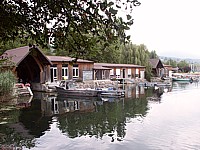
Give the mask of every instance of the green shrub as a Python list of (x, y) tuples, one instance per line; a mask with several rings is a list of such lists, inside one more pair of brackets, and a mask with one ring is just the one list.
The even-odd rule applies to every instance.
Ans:
[(13, 75), (12, 71), (9, 70), (3, 71), (0, 70), (0, 95), (8, 94), (8, 93), (12, 91), (15, 81), (16, 83), (16, 78), (14, 74)]

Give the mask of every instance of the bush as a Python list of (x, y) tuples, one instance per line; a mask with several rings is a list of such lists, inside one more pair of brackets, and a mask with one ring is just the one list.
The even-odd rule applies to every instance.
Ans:
[(15, 81), (16, 83), (16, 78), (14, 74), (13, 75), (12, 71), (8, 70), (6, 71), (0, 71), (0, 95), (8, 94), (8, 93), (12, 91)]

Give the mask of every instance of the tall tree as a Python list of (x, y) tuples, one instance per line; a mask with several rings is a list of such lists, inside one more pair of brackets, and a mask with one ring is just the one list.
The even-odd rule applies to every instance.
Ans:
[(32, 0), (28, 1), (16, 0), (2, 0), (0, 6), (0, 41), (11, 39), (14, 40), (17, 35), (23, 38), (31, 37), (39, 44), (43, 46), (47, 46), (50, 40), (55, 47), (61, 46), (65, 49), (67, 48), (66, 41), (75, 52), (77, 56), (87, 55), (86, 51), (90, 51), (95, 44), (91, 38), (88, 34), (92, 36), (99, 36), (102, 40), (107, 41), (108, 44), (114, 40), (117, 40), (119, 36), (121, 41), (125, 41), (131, 37), (125, 34), (125, 30), (128, 30), (133, 23), (132, 17), (128, 12), (126, 15), (127, 19), (122, 19), (122, 17), (119, 17), (118, 10), (123, 8), (127, 11), (131, 12), (134, 7), (141, 4), (136, 0), (127, 0), (125, 3), (120, 0), (102, 0), (72, 0), (62, 1), (56, 0), (52, 1), (40, 0)]
[(150, 59), (153, 59), (158, 58), (158, 55), (157, 55), (155, 50), (152, 50), (149, 54)]
[(146, 79), (150, 80), (151, 74), (151, 65), (149, 63), (149, 55), (150, 53), (147, 48), (144, 44), (137, 45), (130, 43), (128, 43), (120, 47), (120, 58), (119, 56), (120, 61), (119, 61), (120, 63), (129, 64), (134, 64), (139, 65), (146, 66), (146, 70), (145, 73)]
[(185, 60), (183, 60), (179, 62), (178, 63), (177, 65), (182, 72), (189, 72), (191, 70), (189, 66), (189, 62), (188, 64)]
[(15, 39), (16, 40), (9, 39), (0, 41), (0, 55), (5, 51), (11, 49), (13, 49), (19, 47), (26, 46), (30, 44), (34, 44), (35, 42), (35, 41), (29, 38), (21, 38), (20, 36), (16, 36)]
[(173, 67), (177, 67), (177, 61), (173, 60), (174, 59), (170, 59), (166, 61), (164, 61), (165, 64), (170, 65)]

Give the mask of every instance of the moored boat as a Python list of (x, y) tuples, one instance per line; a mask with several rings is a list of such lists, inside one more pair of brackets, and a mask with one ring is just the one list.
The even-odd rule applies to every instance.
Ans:
[(119, 90), (112, 88), (114, 87), (108, 87), (110, 88), (99, 89), (99, 95), (102, 97), (124, 97), (125, 95), (125, 91), (123, 90)]
[(193, 79), (191, 78), (177, 77), (172, 77), (172, 81), (184, 81), (193, 82)]
[(111, 87), (107, 88), (79, 88), (73, 83), (75, 82), (69, 81), (61, 81), (60, 85), (56, 87), (56, 88), (58, 95), (65, 97), (83, 97), (124, 97), (125, 93), (125, 91), (123, 90), (119, 90), (115, 88)]
[(99, 92), (98, 90), (92, 89), (66, 89), (62, 87), (56, 87), (56, 89), (59, 95), (65, 95), (69, 97), (72, 96), (88, 97), (97, 97)]
[(83, 89), (74, 87), (73, 82), (69, 81), (62, 81), (59, 86), (56, 86), (56, 88), (58, 95), (62, 96), (73, 97), (97, 97), (99, 95), (99, 91), (94, 89)]

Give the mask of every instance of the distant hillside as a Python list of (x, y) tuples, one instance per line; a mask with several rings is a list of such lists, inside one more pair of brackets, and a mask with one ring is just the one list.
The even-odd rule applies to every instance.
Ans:
[(166, 61), (171, 59), (177, 61), (178, 62), (184, 60), (189, 63), (198, 64), (200, 64), (200, 59), (195, 59), (185, 58), (187, 59), (182, 58), (170, 57), (163, 56), (159, 56), (159, 57), (162, 61)]

